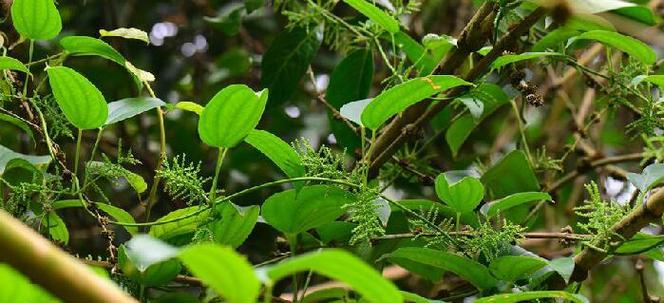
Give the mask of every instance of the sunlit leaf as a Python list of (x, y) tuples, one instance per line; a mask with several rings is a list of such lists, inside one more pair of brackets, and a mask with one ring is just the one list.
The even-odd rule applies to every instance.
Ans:
[(108, 110), (106, 102), (101, 92), (86, 78), (72, 69), (63, 66), (57, 67), (50, 67), (46, 69), (52, 91), (59, 106), (69, 121), (75, 126), (80, 129), (91, 129), (98, 128), (104, 125), (108, 116)]
[(82, 56), (90, 55), (103, 57), (116, 63), (122, 66), (125, 64), (125, 59), (120, 53), (107, 43), (99, 39), (86, 36), (68, 36), (60, 40), (60, 44), (66, 52), (73, 55)]
[(99, 33), (101, 37), (121, 37), (127, 39), (133, 39), (143, 41), (149, 45), (150, 41), (148, 35), (145, 31), (139, 29), (133, 28), (119, 28), (112, 30), (99, 29)]
[(593, 31), (585, 32), (569, 40), (568, 45), (576, 41), (583, 40), (592, 40), (600, 42), (605, 45), (622, 51), (645, 64), (650, 65), (656, 62), (657, 56), (652, 48), (646, 44), (634, 38), (620, 34), (615, 32), (599, 30), (595, 30)]
[(399, 30), (399, 25), (398, 21), (391, 16), (369, 2), (362, 0), (344, 0), (345, 4), (346, 3), (361, 13), (375, 23), (379, 25), (389, 32), (392, 33), (397, 33)]
[(62, 28), (62, 23), (60, 15), (53, 0), (13, 0), (11, 7), (11, 14), (13, 24), (17, 31), (22, 36), (28, 39), (41, 40), (46, 40), (51, 39), (58, 35)]
[(484, 196), (484, 188), (478, 179), (471, 177), (465, 177), (460, 181), (450, 184), (444, 174), (440, 174), (435, 181), (435, 189), (437, 194), (440, 199), (452, 208), (458, 213), (465, 213), (474, 210), (479, 204)]
[(301, 159), (295, 150), (287, 143), (282, 140), (278, 137), (266, 131), (254, 129), (250, 131), (246, 138), (244, 140), (269, 158), (273, 162), (290, 178), (300, 177), (304, 175), (304, 168)]

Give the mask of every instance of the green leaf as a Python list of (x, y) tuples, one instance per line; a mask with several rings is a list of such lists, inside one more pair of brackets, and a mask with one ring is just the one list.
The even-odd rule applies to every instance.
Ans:
[(27, 39), (40, 40), (46, 40), (51, 39), (58, 35), (62, 28), (62, 23), (60, 15), (55, 5), (53, 0), (14, 0), (11, 7), (11, 12), (13, 24), (19, 34)]
[(221, 215), (220, 219), (212, 223), (212, 230), (214, 233), (214, 238), (217, 243), (230, 246), (234, 248), (238, 247), (248, 238), (257, 222), (260, 211), (260, 206), (255, 206), (241, 207), (229, 202), (227, 203), (223, 203), (216, 207)]
[[(122, 168), (122, 176), (137, 193), (144, 193), (147, 189), (147, 184), (141, 176), (126, 169)], [(96, 170), (102, 169), (106, 164), (102, 162), (98, 161), (90, 161), (86, 163), (86, 169), (93, 172)]]
[(341, 116), (350, 121), (355, 123), (359, 125), (363, 125), (361, 118), (362, 113), (367, 106), (374, 100), (370, 98), (351, 102), (345, 104), (341, 107), (340, 112)]
[(13, 186), (18, 185), (23, 182), (28, 183), (41, 184), (43, 179), (43, 173), (36, 167), (31, 163), (24, 159), (18, 158), (11, 159), (6, 165), (4, 171), (2, 174), (2, 179), (3, 179)]
[(322, 34), (318, 29), (313, 29), (309, 31), (298, 27), (289, 31), (285, 31), (277, 36), (263, 56), (261, 66), (261, 85), (269, 89), (270, 93), (270, 101), (272, 105), (280, 104), (289, 99), (292, 95), (297, 87), (300, 80), (304, 75), (309, 65), (315, 56), (320, 46), (322, 39)]
[(589, 303), (589, 301), (583, 296), (562, 291), (531, 291), (527, 292), (506, 294), (501, 294), (488, 297), (481, 298), (475, 301), (475, 303), (512, 303), (528, 301), (532, 301), (536, 299), (553, 298), (559, 298), (569, 300), (576, 303)]
[(126, 69), (130, 72), (132, 76), (132, 77), (136, 79), (134, 80), (140, 83), (147, 82), (151, 82), (155, 81), (155, 76), (151, 73), (149, 72), (136, 67), (130, 62), (129, 61), (125, 61), (124, 65)]
[(139, 29), (133, 28), (119, 28), (110, 31), (103, 29), (99, 29), (99, 33), (101, 37), (121, 37), (127, 39), (133, 39), (143, 41), (149, 45), (150, 41), (148, 35), (145, 31)]
[(513, 282), (523, 278), (534, 273), (540, 269), (548, 265), (548, 262), (544, 259), (526, 256), (502, 256), (492, 261), (489, 267), (490, 271), (497, 277), (505, 281)]
[[(467, 105), (474, 105), (478, 108), (474, 110), (468, 110), (471, 112), (463, 115), (452, 123), (446, 132), (445, 137), (455, 158), (459, 150), (475, 128), (485, 119), (497, 110), (501, 106), (509, 102), (509, 98), (505, 92), (497, 85), (489, 83), (482, 83), (457, 99)], [(479, 116), (476, 114), (480, 112)]]
[(392, 41), (404, 52), (406, 56), (415, 66), (418, 72), (418, 75), (428, 75), (432, 73), (438, 63), (435, 58), (431, 56), (426, 48), (406, 33), (400, 31), (393, 35), (384, 35), (383, 38), (391, 43)]
[(641, 174), (629, 173), (627, 175), (627, 180), (631, 183), (643, 193), (644, 193), (663, 182), (664, 182), (664, 164), (658, 163), (654, 163), (649, 165), (645, 168)]
[(216, 147), (232, 148), (245, 138), (257, 125), (263, 113), (268, 97), (268, 90), (263, 90), (257, 93), (245, 85), (230, 85), (218, 92), (206, 106), (201, 114), (198, 125), (198, 131), (201, 138), (206, 144)]
[(161, 100), (156, 98), (140, 97), (135, 98), (127, 98), (112, 102), (108, 104), (108, 111), (109, 113), (105, 125), (111, 125), (155, 108), (167, 105)]
[(449, 184), (445, 174), (440, 174), (435, 181), (435, 189), (437, 194), (440, 199), (452, 208), (458, 213), (464, 213), (473, 211), (481, 201), (484, 196), (484, 188), (478, 179), (471, 177), (466, 177), (455, 183)]
[(120, 53), (107, 43), (99, 39), (86, 36), (69, 36), (60, 40), (60, 44), (67, 53), (79, 56), (88, 56), (90, 55), (102, 57), (112, 61), (122, 66), (124, 66), (126, 60)]
[(65, 245), (67, 245), (69, 240), (69, 233), (66, 225), (64, 221), (59, 217), (55, 211), (51, 211), (43, 218), (41, 222), (43, 226), (47, 228), (48, 232), (52, 239)]
[[(3, 121), (11, 124), (19, 128), (25, 132), (29, 137), (33, 143), (33, 144), (37, 144), (36, 143), (32, 129), (27, 123), (20, 119), (8, 114), (0, 113), (0, 121)], [(1, 174), (1, 169), (0, 172)]]
[(242, 18), (245, 14), (245, 5), (240, 2), (235, 2), (237, 3), (232, 3), (225, 7), (217, 16), (213, 17), (209, 17), (205, 16), (203, 19), (213, 25), (214, 28), (217, 29), (230, 36), (235, 35), (239, 32), (242, 20)]
[(510, 209), (518, 206), (537, 201), (545, 200), (550, 201), (552, 200), (551, 196), (547, 193), (539, 192), (521, 192), (523, 193), (518, 193), (507, 196), (495, 201), (488, 203), (483, 206), (483, 209), (486, 209), (486, 217), (489, 218), (493, 217)]
[(177, 236), (186, 234), (193, 233), (202, 225), (204, 224), (206, 219), (210, 214), (210, 210), (202, 207), (203, 206), (192, 206), (173, 211), (158, 219), (156, 222), (160, 222), (172, 220), (180, 217), (187, 216), (187, 218), (163, 224), (152, 226), (149, 231), (149, 235), (164, 240)]
[[(373, 80), (374, 66), (372, 51), (369, 49), (359, 49), (352, 52), (339, 63), (331, 74), (329, 84), (326, 91), (326, 100), (339, 111), (344, 104), (354, 101), (367, 98)], [(329, 113), (328, 118), (332, 132), (333, 132), (338, 143), (344, 148), (351, 152), (360, 147), (361, 143), (359, 136), (352, 131), (345, 123), (339, 120)]]
[(334, 249), (328, 249), (302, 255), (288, 259), (274, 266), (269, 267), (264, 271), (270, 280), (268, 283), (273, 284), (277, 281), (298, 272), (305, 271), (312, 271), (329, 278), (343, 282), (350, 286), (366, 300), (370, 302), (393, 303), (399, 303), (403, 302), (403, 297), (396, 287), (389, 281), (383, 278), (379, 273), (356, 257), (349, 253), (342, 250)]
[(646, 44), (636, 39), (615, 32), (600, 30), (595, 30), (593, 31), (585, 32), (571, 39), (568, 43), (568, 45), (576, 41), (583, 40), (592, 40), (600, 42), (605, 45), (619, 50), (625, 52), (635, 59), (636, 59), (647, 65), (655, 64), (657, 57), (653, 49)]
[(27, 155), (15, 152), (1, 145), (0, 146), (0, 177), (3, 174), (6, 166), (10, 160), (18, 158), (23, 159), (31, 163), (36, 166), (40, 166), (49, 164), (51, 160), (51, 156), (39, 156)]
[(80, 74), (72, 69), (63, 66), (57, 67), (50, 67), (46, 69), (48, 74), (49, 82), (57, 103), (69, 121), (75, 126), (80, 129), (94, 129), (103, 126), (108, 116), (108, 110), (106, 102), (102, 94), (90, 81)]
[(123, 273), (134, 281), (146, 286), (158, 286), (167, 283), (178, 275), (182, 268), (180, 262), (174, 258), (178, 255), (179, 251), (175, 248), (147, 235), (137, 235), (118, 249), (118, 264)]
[[(93, 202), (97, 208), (114, 218), (116, 221), (126, 223), (135, 223), (133, 216), (124, 210), (109, 204), (96, 202)], [(51, 204), (51, 207), (55, 210), (74, 207), (83, 207), (82, 200), (72, 199), (70, 200), (62, 200), (56, 201)], [(132, 226), (123, 226), (129, 233), (133, 235), (138, 233), (138, 227)]]
[(11, 70), (22, 71), (20, 72), (30, 73), (28, 68), (21, 62), (18, 60), (14, 58), (5, 56), (1, 56), (0, 59), (0, 70), (4, 70), (6, 69)]
[(639, 5), (635, 6), (627, 7), (611, 11), (614, 13), (628, 18), (635, 21), (642, 23), (646, 25), (652, 26), (657, 24), (657, 20), (653, 13), (651, 9), (644, 5)]
[(402, 83), (384, 91), (374, 99), (364, 110), (361, 116), (362, 124), (371, 129), (376, 130), (390, 118), (394, 115), (404, 110), (412, 105), (446, 90), (454, 87), (472, 84), (454, 76), (444, 75), (434, 75), (430, 76), (417, 78)]
[(402, 258), (411, 260), (420, 263), (436, 267), (454, 273), (480, 289), (487, 289), (495, 286), (497, 281), (490, 273), (488, 268), (478, 262), (450, 253), (427, 248), (411, 247), (400, 248), (388, 255), (389, 258)]
[(503, 55), (499, 57), (492, 63), (491, 67), (494, 69), (499, 69), (507, 65), (522, 61), (541, 58), (546, 57), (565, 57), (565, 54), (554, 52), (526, 52), (519, 54), (511, 54)]
[(433, 303), (435, 302), (440, 303), (444, 303), (443, 301), (435, 300), (428, 299), (413, 293), (408, 292), (404, 291), (400, 291), (403, 296), (405, 301), (403, 302), (423, 303)]
[(484, 184), (491, 199), (498, 199), (515, 193), (533, 191), (537, 191), (540, 189), (538, 181), (524, 153), (520, 150), (516, 150), (511, 152), (485, 172), (481, 178), (482, 184)]
[(631, 255), (643, 253), (657, 247), (664, 245), (664, 235), (654, 235), (642, 233), (637, 233), (634, 237), (622, 243), (613, 253), (617, 255)]
[(362, 0), (344, 0), (345, 4), (346, 3), (361, 13), (375, 23), (379, 25), (389, 32), (393, 34), (399, 32), (399, 22), (390, 15), (386, 13), (382, 10), (370, 3), (366, 1)]
[(300, 190), (293, 189), (287, 190), (270, 196), (264, 203), (262, 207), (262, 216), (266, 222), (278, 230), (288, 235), (293, 235), (318, 227), (335, 220), (344, 213), (343, 206), (351, 202), (354, 197), (345, 191), (335, 186), (315, 185), (302, 187)]
[(250, 131), (244, 141), (248, 143), (265, 155), (281, 169), (288, 177), (293, 178), (304, 176), (304, 168), (297, 152), (287, 143), (282, 140), (278, 137), (266, 131), (254, 129), (255, 130)]
[(664, 75), (641, 75), (636, 77), (631, 81), (631, 85), (636, 86), (642, 82), (646, 82), (651, 83), (656, 85), (662, 89), (664, 88)]
[(203, 111), (204, 107), (196, 103), (188, 101), (181, 101), (176, 104), (175, 107), (179, 109), (195, 113), (199, 116)]
[(229, 248), (213, 244), (197, 244), (183, 249), (180, 254), (179, 258), (193, 275), (201, 280), (210, 287), (229, 303), (252, 303), (257, 302), (257, 298), (260, 290), (260, 283), (251, 265), (245, 258)]
[(348, 294), (349, 290), (345, 289), (341, 287), (335, 287), (331, 288), (328, 288), (307, 292), (305, 297), (300, 301), (303, 303), (329, 302), (332, 299), (341, 299), (345, 298)]
[(33, 283), (19, 272), (7, 264), (0, 263), (0, 302), (33, 303), (33, 302), (48, 303), (54, 303), (61, 302), (53, 297), (38, 285)]

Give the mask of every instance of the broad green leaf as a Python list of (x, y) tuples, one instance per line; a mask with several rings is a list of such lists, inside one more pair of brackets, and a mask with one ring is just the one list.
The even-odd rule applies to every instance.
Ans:
[(396, 287), (389, 281), (384, 278), (370, 266), (351, 254), (342, 250), (334, 249), (328, 249), (290, 258), (278, 264), (265, 269), (265, 273), (270, 280), (268, 283), (273, 285), (277, 281), (298, 272), (309, 270), (332, 279), (344, 282), (361, 295), (363, 299), (370, 302), (393, 303), (399, 303), (403, 302), (403, 297)]
[(60, 15), (55, 5), (53, 0), (14, 0), (11, 7), (12, 22), (18, 33), (22, 36), (28, 39), (39, 40), (46, 40), (51, 39), (58, 35), (62, 28), (62, 23)]
[(148, 235), (142, 234), (134, 236), (130, 241), (125, 243), (126, 248), (125, 253), (131, 260), (138, 270), (142, 272), (152, 265), (178, 256), (178, 249)]
[(481, 264), (473, 260), (469, 259), (450, 253), (427, 248), (411, 247), (400, 248), (388, 255), (389, 258), (405, 258), (420, 263), (425, 264), (449, 271), (461, 277), (480, 289), (487, 289), (495, 286), (497, 281), (490, 273), (488, 268)]
[(257, 93), (250, 88), (244, 85), (230, 85), (218, 92), (206, 106), (201, 114), (198, 125), (198, 131), (201, 138), (208, 145), (216, 147), (232, 148), (245, 138), (257, 125), (263, 113), (268, 97), (268, 90), (263, 90)]
[(155, 108), (167, 105), (162, 100), (155, 98), (140, 97), (136, 98), (127, 98), (112, 102), (108, 104), (108, 117), (104, 125), (111, 125)]
[(486, 204), (481, 208), (486, 209), (486, 217), (489, 218), (493, 217), (510, 209), (518, 206), (533, 202), (545, 200), (550, 201), (552, 200), (551, 196), (547, 193), (539, 192), (523, 192), (510, 195), (495, 201)]
[(150, 41), (148, 35), (145, 31), (139, 29), (133, 28), (119, 28), (112, 30), (99, 29), (99, 33), (101, 37), (121, 37), (127, 39), (133, 39), (143, 41), (149, 45)]
[(193, 275), (201, 280), (210, 287), (229, 303), (252, 303), (257, 302), (257, 298), (260, 290), (260, 282), (256, 276), (252, 267), (245, 257), (238, 254), (230, 248), (214, 244), (197, 244), (183, 249), (180, 253), (179, 258)]
[(137, 235), (124, 245), (120, 246), (118, 253), (118, 264), (123, 273), (133, 280), (146, 286), (156, 286), (164, 284), (176, 277), (181, 270), (180, 262), (175, 258), (179, 253), (178, 249), (156, 239), (146, 235)]
[[(459, 150), (475, 128), (478, 125), (501, 106), (509, 102), (509, 98), (505, 92), (497, 85), (489, 83), (483, 83), (456, 99), (458, 99), (469, 108), (470, 113), (463, 115), (452, 123), (446, 132), (445, 137), (451, 149), (453, 156), (457, 155)], [(472, 106), (477, 108), (471, 109)]]
[(54, 303), (61, 302), (53, 297), (38, 285), (33, 283), (26, 277), (12, 267), (4, 263), (0, 263), (0, 302), (31, 303), (35, 302), (44, 303)]
[(21, 183), (28, 183), (41, 184), (43, 179), (43, 173), (36, 166), (24, 159), (18, 158), (14, 158), (9, 161), (6, 165), (1, 177), (10, 184), (14, 186), (18, 185)]
[[(338, 110), (351, 101), (359, 100), (367, 98), (373, 80), (374, 66), (372, 51), (369, 49), (359, 49), (352, 52), (339, 63), (331, 74), (329, 84), (326, 91), (326, 100)], [(353, 152), (356, 148), (361, 147), (361, 142), (359, 136), (352, 131), (344, 122), (340, 121), (329, 112), (328, 117), (330, 123), (330, 127), (338, 143), (349, 152)]]
[(435, 64), (436, 64), (452, 49), (457, 47), (457, 39), (453, 37), (445, 35), (427, 34), (422, 39), (422, 44), (425, 48), (430, 54)]
[(340, 216), (344, 213), (343, 206), (352, 202), (353, 196), (340, 188), (334, 186), (316, 185), (302, 187), (300, 190), (293, 189), (287, 190), (270, 196), (264, 203), (262, 207), (262, 216), (266, 222), (278, 230), (288, 235), (294, 235), (336, 220)]
[(519, 279), (525, 278), (525, 277), (534, 273), (549, 264), (544, 259), (526, 256), (502, 256), (492, 261), (489, 267), (490, 270), (496, 277), (505, 281), (513, 282)]
[(221, 218), (212, 223), (212, 230), (214, 234), (214, 238), (217, 243), (230, 246), (236, 248), (242, 244), (252, 232), (254, 227), (257, 222), (260, 211), (260, 207), (255, 205), (254, 206), (242, 207), (236, 205), (229, 202), (227, 203), (223, 203), (217, 206), (217, 210), (220, 212)]
[(69, 121), (75, 126), (80, 129), (94, 129), (103, 126), (108, 116), (108, 110), (106, 102), (101, 92), (87, 79), (77, 72), (70, 68), (62, 66), (56, 67), (48, 67), (46, 70), (48, 74), (49, 82), (57, 103)]
[(250, 131), (244, 140), (265, 155), (281, 169), (288, 177), (293, 178), (304, 176), (304, 168), (297, 152), (287, 143), (282, 140), (278, 137), (266, 131), (254, 129)]
[(658, 163), (654, 163), (649, 165), (645, 168), (641, 174), (631, 173), (627, 173), (627, 180), (631, 183), (643, 193), (647, 192), (649, 190), (655, 186), (661, 184), (664, 180), (664, 164)]
[(182, 110), (193, 112), (199, 115), (203, 112), (204, 107), (196, 103), (188, 101), (181, 101), (176, 104), (175, 107)]
[(245, 14), (245, 5), (241, 2), (237, 2), (235, 3), (231, 3), (222, 10), (220, 12), (217, 16), (213, 17), (203, 17), (205, 21), (209, 22), (215, 28), (230, 36), (235, 35), (239, 32), (242, 20), (242, 18)]
[(350, 121), (355, 123), (359, 125), (363, 125), (361, 119), (362, 113), (367, 106), (374, 100), (369, 98), (351, 102), (345, 104), (341, 107), (340, 112), (341, 116)]
[(309, 65), (315, 56), (320, 46), (322, 39), (322, 33), (317, 29), (306, 30), (298, 27), (291, 30), (280, 33), (270, 46), (263, 56), (261, 64), (261, 83), (262, 87), (268, 88), (270, 92), (270, 101), (272, 105), (280, 104), (289, 99), (297, 88), (300, 80), (304, 75)]
[(444, 174), (440, 174), (435, 181), (435, 189), (439, 198), (458, 213), (465, 213), (473, 211), (479, 204), (484, 196), (484, 188), (478, 179), (471, 177), (465, 177), (456, 183), (450, 184)]
[(527, 292), (506, 294), (501, 294), (488, 297), (481, 298), (475, 301), (475, 303), (515, 303), (519, 302), (532, 301), (536, 299), (553, 298), (559, 298), (571, 301), (577, 303), (589, 303), (589, 301), (584, 297), (580, 295), (570, 293), (563, 291), (531, 291)]
[(389, 32), (393, 34), (399, 32), (399, 25), (398, 21), (388, 14), (382, 10), (370, 3), (364, 0), (344, 0), (345, 4), (346, 3), (361, 13), (375, 23), (379, 25)]
[(187, 218), (163, 224), (152, 226), (149, 231), (149, 235), (164, 240), (180, 235), (194, 233), (200, 226), (204, 224), (206, 219), (210, 213), (209, 209), (202, 208), (202, 206), (192, 206), (173, 211), (158, 219), (156, 222), (160, 222), (167, 221), (186, 216)]
[(619, 9), (612, 11), (612, 13), (626, 17), (630, 19), (644, 24), (650, 26), (657, 25), (658, 20), (653, 13), (653, 10), (644, 5), (637, 5), (635, 6), (627, 7)]
[[(109, 215), (117, 221), (125, 223), (135, 223), (133, 216), (124, 210), (109, 204), (96, 202), (92, 202), (96, 205), (95, 206), (105, 213)], [(55, 210), (74, 207), (83, 207), (82, 200), (72, 199), (70, 200), (62, 200), (56, 201), (51, 204), (51, 207)], [(138, 233), (138, 228), (134, 226), (123, 226), (129, 233), (133, 235)]]
[(630, 255), (643, 253), (657, 247), (664, 246), (664, 235), (654, 235), (643, 233), (637, 233), (634, 237), (622, 243), (613, 253), (619, 255)]
[(55, 211), (51, 211), (43, 217), (41, 222), (43, 226), (47, 228), (48, 232), (52, 239), (65, 245), (67, 245), (69, 240), (69, 232), (65, 223), (61, 218)]
[(418, 74), (424, 76), (432, 73), (438, 63), (435, 58), (434, 58), (429, 54), (430, 50), (426, 48), (417, 41), (412, 38), (409, 34), (400, 31), (395, 34), (383, 35), (383, 39), (390, 42), (394, 42), (415, 66)]
[(422, 303), (444, 303), (443, 301), (435, 300), (428, 299), (416, 294), (410, 292), (402, 291), (401, 292), (402, 296), (403, 295), (405, 301), (403, 302)]
[(583, 40), (593, 40), (624, 52), (636, 59), (647, 65), (654, 64), (657, 58), (656, 54), (652, 48), (646, 44), (634, 38), (614, 32), (601, 30), (595, 30), (580, 34), (580, 35), (570, 39), (568, 45), (576, 41)]
[(442, 75), (434, 75), (425, 77), (416, 78), (400, 84), (384, 91), (373, 100), (362, 112), (361, 119), (364, 126), (369, 128), (375, 130), (385, 123), (388, 119), (412, 105), (446, 90), (457, 86), (472, 85), (472, 84), (454, 76)]
[(18, 60), (14, 58), (5, 56), (1, 56), (0, 59), (0, 70), (4, 70), (6, 69), (11, 70), (22, 71), (20, 72), (30, 73), (28, 68), (21, 62)]
[(536, 191), (540, 189), (538, 181), (524, 153), (518, 149), (510, 153), (491, 167), (488, 171), (486, 171), (480, 179), (487, 189), (487, 193), (491, 199), (499, 199), (512, 194), (521, 192)]
[(518, 62), (528, 60), (537, 59), (545, 57), (565, 57), (565, 54), (553, 52), (526, 52), (519, 54), (511, 54), (503, 55), (497, 58), (491, 65), (493, 69), (499, 69), (507, 65)]
[(78, 56), (83, 56), (90, 55), (103, 57), (116, 63), (122, 66), (125, 64), (125, 58), (120, 53), (107, 43), (99, 39), (87, 36), (69, 36), (60, 40), (60, 44), (67, 53)]
[(37, 166), (47, 165), (51, 160), (51, 156), (39, 156), (27, 155), (15, 152), (1, 145), (0, 146), (0, 177), (3, 174), (6, 166), (10, 160), (17, 158), (23, 159)]
[[(8, 114), (0, 113), (0, 121), (3, 121), (11, 124), (19, 128), (25, 132), (29, 137), (33, 144), (37, 144), (36, 143), (32, 129), (27, 123), (20, 119)], [(2, 171), (0, 169), (0, 175)]]
[[(139, 175), (121, 167), (122, 166), (117, 165), (118, 170), (122, 170), (122, 176), (137, 193), (142, 193), (146, 191), (148, 186), (144, 179)], [(100, 170), (104, 170), (107, 164), (99, 161), (90, 161), (86, 163), (86, 169), (90, 174), (94, 174)]]
[(646, 82), (651, 83), (656, 85), (661, 88), (659, 89), (664, 89), (664, 75), (642, 75), (635, 77), (631, 82), (631, 84), (635, 86), (643, 82)]

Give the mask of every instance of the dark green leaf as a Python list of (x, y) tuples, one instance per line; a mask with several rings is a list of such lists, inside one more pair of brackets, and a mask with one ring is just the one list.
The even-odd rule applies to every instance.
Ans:
[[(96, 202), (93, 202), (97, 208), (109, 215), (119, 222), (128, 223), (135, 223), (133, 216), (124, 210), (109, 204)], [(51, 206), (54, 210), (75, 207), (83, 207), (81, 200), (73, 199), (69, 200), (61, 200), (53, 202)], [(138, 228), (134, 226), (123, 226), (129, 233), (133, 235), (138, 233)]]
[(229, 202), (228, 203), (224, 203), (217, 207), (221, 215), (220, 219), (212, 223), (212, 229), (214, 233), (214, 238), (217, 243), (230, 246), (237, 249), (247, 238), (251, 233), (258, 219), (260, 208), (259, 206), (240, 207)]
[(19, 128), (28, 134), (28, 135), (32, 142), (36, 144), (34, 137), (34, 134), (31, 127), (26, 123), (22, 120), (10, 115), (2, 113), (0, 113), (0, 121), (4, 121), (13, 125)]
[(69, 240), (69, 232), (65, 223), (55, 211), (51, 211), (43, 218), (41, 222), (43, 226), (47, 228), (48, 232), (52, 239), (65, 245), (67, 245)]
[(618, 255), (630, 255), (643, 253), (657, 247), (664, 245), (664, 235), (653, 235), (642, 233), (637, 233), (634, 237), (622, 243), (619, 247), (615, 249), (614, 253)]
[(46, 165), (51, 161), (51, 156), (39, 156), (27, 155), (15, 152), (1, 145), (0, 146), (0, 177), (4, 172), (5, 168), (8, 162), (13, 159), (18, 158), (23, 159), (37, 166)]
[(519, 279), (525, 278), (525, 277), (534, 273), (549, 264), (546, 260), (539, 258), (524, 256), (502, 256), (492, 261), (489, 267), (490, 271), (497, 277), (505, 281), (513, 282)]
[(461, 180), (450, 185), (444, 174), (440, 174), (435, 181), (435, 189), (439, 198), (458, 213), (464, 213), (473, 211), (479, 204), (484, 196), (484, 188), (478, 179), (471, 177), (465, 177)]
[(628, 54), (635, 59), (636, 59), (647, 65), (651, 65), (656, 61), (657, 57), (654, 51), (651, 47), (640, 41), (631, 37), (620, 34), (615, 32), (599, 30), (595, 30), (593, 31), (585, 32), (571, 39), (569, 43), (573, 43), (574, 41), (585, 40), (593, 40), (624, 52)]
[(62, 24), (60, 15), (55, 5), (53, 0), (14, 0), (11, 7), (11, 12), (13, 24), (19, 34), (27, 39), (40, 40), (47, 40), (53, 38), (59, 34), (62, 28)]
[(391, 16), (372, 4), (364, 0), (344, 0), (344, 2), (348, 4), (370, 19), (370, 20), (379, 25), (389, 32), (393, 34), (399, 32), (399, 25), (398, 21)]
[(173, 211), (158, 219), (156, 222), (160, 222), (167, 221), (181, 217), (188, 216), (187, 218), (163, 224), (152, 226), (149, 231), (149, 235), (164, 240), (177, 236), (195, 232), (201, 225), (205, 223), (205, 219), (209, 216), (211, 210), (197, 206), (192, 206), (190, 207), (184, 208)]
[(86, 36), (69, 36), (60, 40), (60, 44), (63, 48), (66, 51), (70, 54), (80, 56), (89, 56), (89, 55), (102, 57), (112, 61), (122, 66), (125, 66), (125, 58), (120, 53), (107, 43), (99, 39)]
[(477, 303), (512, 303), (530, 301), (537, 299), (552, 298), (559, 298), (569, 300), (576, 303), (589, 303), (589, 301), (583, 296), (562, 291), (531, 291), (529, 292), (516, 293), (506, 294), (501, 294), (488, 297), (481, 298), (475, 301)]
[[(524, 153), (519, 150), (515, 150), (507, 155), (488, 170), (481, 178), (483, 184), (484, 184), (491, 199), (498, 199), (515, 193), (533, 191), (539, 191), (539, 183)], [(509, 175), (509, 178), (504, 177)]]
[(565, 55), (560, 53), (552, 52), (525, 52), (527, 53), (515, 54), (511, 54), (503, 55), (497, 58), (491, 65), (493, 69), (499, 69), (504, 66), (514, 63), (527, 60), (543, 58), (544, 57), (565, 57)]
[(63, 66), (57, 67), (48, 67), (47, 70), (50, 85), (56, 100), (68, 120), (75, 126), (80, 129), (91, 129), (98, 128), (104, 125), (108, 116), (108, 110), (106, 102), (101, 92), (86, 78), (72, 69)]
[(293, 178), (304, 176), (304, 168), (297, 152), (287, 143), (282, 140), (278, 137), (266, 131), (255, 129), (251, 131), (244, 140), (265, 155), (283, 171), (288, 177)]
[(148, 236), (140, 235), (133, 238), (125, 245), (120, 246), (118, 250), (118, 265), (124, 274), (134, 281), (146, 286), (158, 286), (168, 282), (177, 276), (182, 268), (179, 260), (173, 258), (177, 256), (178, 250), (166, 244)]
[(139, 97), (137, 98), (127, 98), (112, 102), (108, 104), (108, 117), (105, 125), (110, 125), (124, 120), (158, 107), (164, 106), (165, 104), (162, 100), (155, 98)]
[(521, 192), (523, 193), (518, 193), (507, 196), (495, 201), (485, 204), (482, 209), (486, 209), (486, 217), (490, 218), (504, 212), (509, 209), (515, 207), (528, 203), (545, 200), (549, 201), (553, 199), (551, 197), (548, 193), (536, 192)]

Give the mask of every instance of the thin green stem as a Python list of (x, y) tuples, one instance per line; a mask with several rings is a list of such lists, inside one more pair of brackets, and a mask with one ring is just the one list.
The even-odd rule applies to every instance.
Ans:
[[(160, 107), (157, 107), (156, 109), (160, 134), (160, 149), (159, 158), (157, 162), (156, 168), (159, 169), (166, 157), (166, 138), (165, 131), (164, 116), (162, 111)], [(150, 219), (151, 208), (153, 207), (156, 202), (157, 192), (161, 179), (161, 176), (155, 176), (150, 191), (149, 196), (146, 203), (146, 213), (145, 220), (147, 223)], [(144, 84), (149, 93), (151, 97), (156, 98), (156, 96), (149, 83), (144, 81)]]
[(77, 176), (78, 174), (78, 170), (80, 157), (80, 153), (82, 137), (82, 129), (79, 128), (78, 131), (76, 146), (75, 154), (74, 171), (74, 176)]
[[(30, 40), (29, 47), (28, 57), (28, 61), (27, 65), (29, 66), (31, 64), (33, 56), (34, 48), (34, 40)], [(25, 79), (23, 90), (23, 94), (24, 98), (27, 98), (28, 83), (29, 83), (30, 74), (26, 74), (26, 81)]]
[[(291, 234), (287, 236), (288, 241), (290, 249), (291, 255), (291, 256), (295, 256), (297, 253), (297, 234)], [(299, 288), (298, 281), (298, 277), (297, 273), (293, 273), (291, 282), (292, 288), (293, 298), (293, 302), (297, 302)]]
[(223, 161), (228, 150), (229, 149), (223, 147), (218, 149), (218, 156), (216, 164), (215, 172), (211, 187), (209, 194), (209, 203), (213, 203), (214, 199), (216, 198), (217, 186), (218, 181)]

